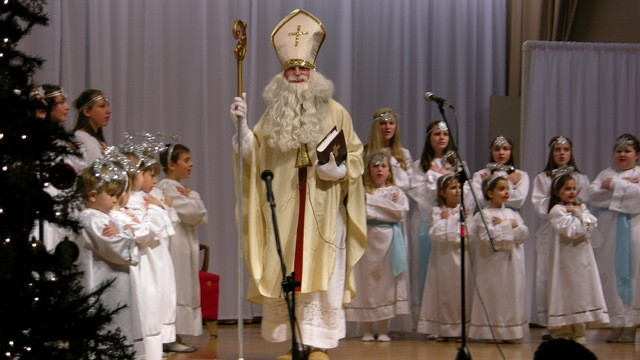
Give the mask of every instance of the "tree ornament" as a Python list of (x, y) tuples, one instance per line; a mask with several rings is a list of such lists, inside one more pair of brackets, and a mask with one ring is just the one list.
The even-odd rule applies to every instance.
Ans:
[(79, 249), (77, 245), (66, 237), (65, 237), (63, 241), (58, 244), (55, 249), (55, 255), (61, 265), (65, 266), (69, 266), (77, 260), (79, 256)]
[(69, 188), (74, 185), (76, 178), (76, 173), (72, 166), (68, 164), (63, 161), (61, 161), (54, 165), (51, 169), (49, 175), (49, 182), (56, 188), (60, 190), (65, 190)]

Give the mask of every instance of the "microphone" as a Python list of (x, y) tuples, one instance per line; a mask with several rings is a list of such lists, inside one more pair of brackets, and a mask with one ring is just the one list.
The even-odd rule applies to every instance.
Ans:
[(424, 94), (424, 97), (425, 101), (430, 102), (434, 102), (438, 104), (440, 106), (442, 106), (453, 107), (443, 98), (438, 97), (432, 92), (429, 91)]
[(262, 172), (261, 177), (264, 182), (265, 182), (267, 190), (267, 199), (269, 203), (273, 206), (274, 204), (274, 198), (271, 185), (271, 182), (273, 178), (273, 173), (269, 170), (267, 169)]

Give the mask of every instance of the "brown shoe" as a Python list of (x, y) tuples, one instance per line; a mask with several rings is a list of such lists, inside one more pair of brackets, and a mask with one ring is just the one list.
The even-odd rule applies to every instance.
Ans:
[(307, 359), (310, 360), (330, 360), (329, 356), (328, 356), (327, 352), (319, 349), (315, 349), (313, 350), (312, 350)]

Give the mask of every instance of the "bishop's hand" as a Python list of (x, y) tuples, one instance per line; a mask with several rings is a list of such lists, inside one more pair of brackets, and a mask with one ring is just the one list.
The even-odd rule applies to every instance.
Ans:
[(327, 181), (336, 181), (341, 179), (345, 177), (347, 172), (346, 165), (346, 161), (343, 161), (339, 166), (336, 164), (335, 157), (331, 152), (330, 157), (328, 162), (321, 165), (316, 161), (315, 166), (317, 176), (321, 179)]
[[(238, 120), (240, 120), (241, 132), (243, 137), (242, 142), (242, 155), (245, 160), (249, 160), (251, 156), (253, 139), (253, 134), (248, 126), (246, 117), (247, 113), (246, 97), (246, 93), (242, 93), (242, 97), (235, 97), (230, 108), (230, 118), (237, 129), (238, 124)], [(234, 134), (232, 138), (233, 150), (238, 151), (238, 143), (237, 134)]]
[(246, 116), (247, 112), (246, 97), (246, 93), (242, 93), (242, 97), (235, 97), (231, 105), (230, 111), (231, 119), (235, 126), (237, 127), (238, 123), (238, 119), (240, 119), (243, 130), (248, 129)]

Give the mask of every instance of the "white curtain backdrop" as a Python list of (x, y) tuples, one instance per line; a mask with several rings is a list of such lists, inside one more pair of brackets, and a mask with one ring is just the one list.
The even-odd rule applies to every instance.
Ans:
[[(20, 45), (21, 49), (44, 58), (46, 62), (33, 80), (63, 85), (72, 100), (85, 88), (97, 88), (109, 93), (113, 108), (111, 123), (104, 130), (109, 144), (118, 144), (124, 131), (159, 131), (181, 135), (183, 143), (190, 147), (196, 165), (188, 185), (200, 193), (210, 213), (209, 224), (200, 228), (200, 239), (212, 248), (210, 271), (221, 275), (220, 319), (237, 318), (237, 255), (231, 137), (235, 130), (229, 118), (229, 105), (236, 92), (236, 61), (232, 52), (236, 43), (231, 31), (234, 19), (242, 19), (248, 23), (248, 51), (244, 66), (244, 88), (248, 94), (249, 124), (254, 125), (265, 107), (261, 94), (265, 85), (281, 68), (270, 41), (271, 31), (282, 18), (295, 8), (304, 8), (318, 17), (327, 28), (327, 37), (317, 59), (317, 69), (336, 83), (335, 98), (349, 110), (354, 120), (356, 130), (364, 143), (368, 139), (372, 115), (378, 107), (391, 106), (399, 113), (402, 140), (415, 159), (421, 155), (426, 125), (436, 119), (437, 107), (423, 102), (424, 91), (432, 91), (454, 104), (458, 111), (459, 126), (452, 129), (458, 136), (463, 155), (473, 171), (486, 163), (489, 135), (489, 96), (506, 94), (506, 0), (330, 0), (318, 1), (286, 0), (50, 0), (46, 9), (50, 18), (49, 27), (36, 29)], [(71, 128), (75, 121), (75, 111), (71, 111), (66, 127)], [(244, 317), (253, 317), (252, 308), (247, 304)]]
[[(613, 165), (613, 150), (616, 137), (624, 133), (640, 134), (640, 44), (584, 43), (526, 41), (523, 47), (523, 59), (524, 63), (522, 110), (523, 122), (523, 169), (533, 178), (544, 169), (549, 152), (548, 142), (554, 135), (563, 135), (572, 139), (574, 157), (580, 171), (593, 180), (600, 171)], [(540, 222), (528, 202), (523, 211), (524, 220), (531, 230), (531, 236), (527, 249), (527, 267), (528, 283), (533, 285), (535, 270), (534, 249), (535, 230)], [(536, 319), (533, 305), (531, 321)]]

